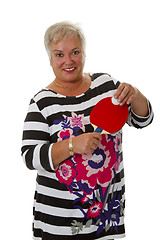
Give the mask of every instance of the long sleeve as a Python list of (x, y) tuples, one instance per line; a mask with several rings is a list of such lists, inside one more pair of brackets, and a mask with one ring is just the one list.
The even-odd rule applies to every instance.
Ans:
[(152, 123), (154, 115), (151, 104), (149, 101), (148, 99), (148, 104), (149, 112), (148, 116), (144, 117), (136, 115), (130, 107), (130, 112), (127, 122), (129, 126), (137, 128), (143, 128), (147, 126)]
[(45, 170), (49, 171), (54, 170), (52, 162), (51, 153), (51, 149), (52, 145), (50, 141), (49, 127), (45, 118), (42, 114), (37, 105), (35, 101), (32, 99), (30, 103), (27, 115), (24, 123), (23, 136), (22, 146), (21, 150), (23, 159), (26, 165), (29, 169), (44, 170)]

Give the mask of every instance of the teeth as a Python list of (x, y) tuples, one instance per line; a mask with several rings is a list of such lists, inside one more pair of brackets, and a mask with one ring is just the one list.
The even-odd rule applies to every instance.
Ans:
[(64, 70), (68, 71), (71, 71), (75, 69), (76, 68), (69, 68)]

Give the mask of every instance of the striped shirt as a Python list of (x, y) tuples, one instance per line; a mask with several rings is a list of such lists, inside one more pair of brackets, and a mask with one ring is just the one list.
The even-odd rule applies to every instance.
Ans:
[[(32, 170), (37, 170), (36, 188), (34, 200), (33, 239), (38, 240), (76, 240), (87, 239), (87, 240), (100, 239), (123, 238), (125, 234), (124, 221), (125, 197), (124, 169), (123, 166), (122, 141), (122, 130), (115, 134), (102, 134), (102, 139), (96, 150), (91, 154), (75, 154), (64, 161), (55, 169), (52, 162), (51, 151), (52, 145), (59, 141), (85, 133), (94, 131), (89, 118), (92, 109), (98, 101), (106, 97), (111, 97), (115, 92), (120, 83), (109, 75), (100, 73), (91, 75), (92, 82), (89, 90), (79, 96), (71, 97), (67, 97), (47, 89), (42, 90), (34, 96), (30, 103), (24, 126), (22, 148), (22, 156), (27, 167)], [(149, 111), (149, 115), (145, 117), (136, 116), (130, 106), (130, 111), (127, 123), (131, 126), (138, 128), (142, 128), (148, 125), (152, 122), (153, 116), (152, 107), (148, 100)]]

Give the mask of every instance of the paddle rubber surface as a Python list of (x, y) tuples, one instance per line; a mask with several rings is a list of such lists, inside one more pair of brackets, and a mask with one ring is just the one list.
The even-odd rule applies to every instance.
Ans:
[(118, 132), (123, 126), (126, 122), (128, 118), (129, 112), (127, 104), (120, 106), (115, 100), (114, 102), (112, 97), (108, 97), (99, 101), (94, 107), (91, 112), (90, 117), (90, 121), (94, 126), (99, 127), (94, 131), (101, 132), (103, 131), (101, 130), (105, 130), (106, 132), (111, 134), (114, 133)]

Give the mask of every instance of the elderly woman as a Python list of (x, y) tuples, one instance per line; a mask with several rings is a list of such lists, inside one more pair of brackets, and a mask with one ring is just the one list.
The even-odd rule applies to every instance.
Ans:
[(34, 202), (33, 238), (36, 240), (78, 240), (85, 239), (89, 240), (98, 239), (105, 239), (121, 238), (125, 236), (124, 221), (125, 195), (123, 159), (122, 152), (122, 130), (113, 135), (109, 134), (100, 134), (95, 132), (89, 120), (90, 113), (95, 104), (103, 98), (113, 95), (118, 100), (121, 105), (128, 104), (129, 110), (128, 124), (137, 128), (142, 128), (150, 124), (153, 118), (153, 114), (150, 102), (147, 99), (138, 89), (126, 83), (121, 83), (116, 80), (107, 74), (97, 73), (91, 74), (83, 72), (85, 60), (85, 39), (80, 29), (75, 25), (65, 22), (61, 22), (49, 27), (45, 35), (45, 45), (55, 77), (54, 81), (35, 95), (30, 102), (29, 109), (24, 124), (22, 154), (25, 163), (28, 168), (37, 170), (36, 188)]

